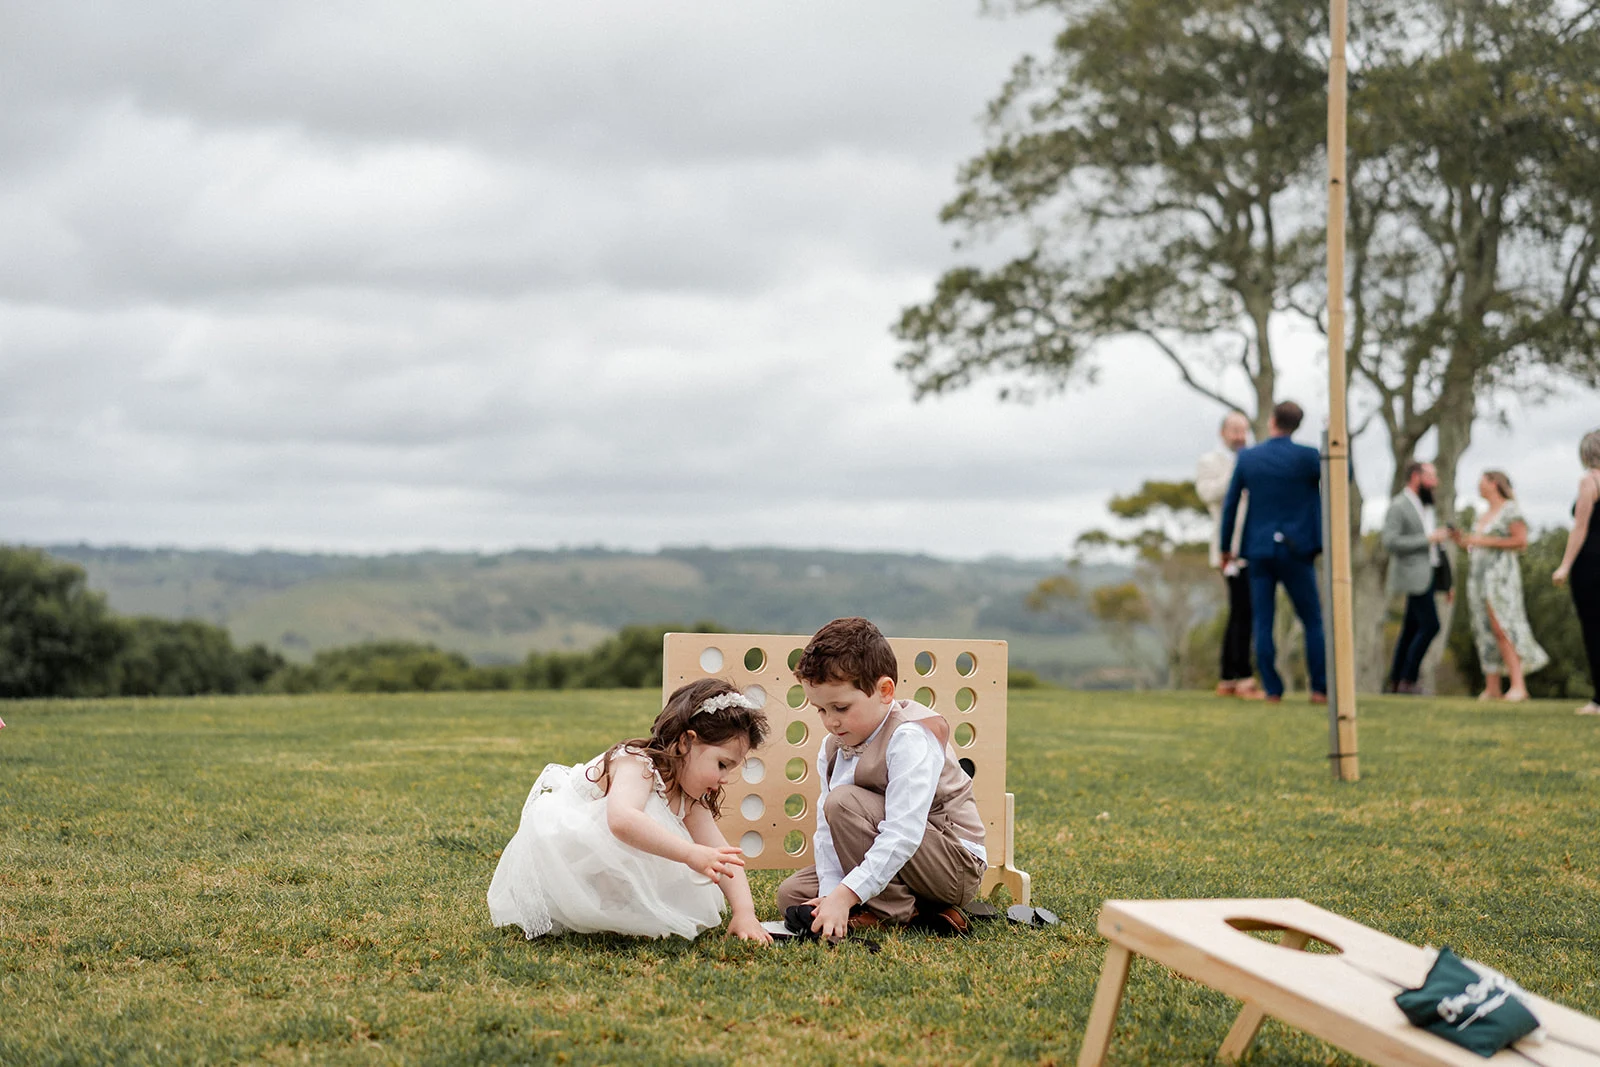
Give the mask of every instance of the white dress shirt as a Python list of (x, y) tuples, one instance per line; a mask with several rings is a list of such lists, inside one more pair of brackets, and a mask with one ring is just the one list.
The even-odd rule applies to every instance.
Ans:
[[(846, 885), (863, 901), (879, 895), (921, 845), (944, 762), (945, 752), (928, 729), (914, 722), (903, 722), (888, 740), (885, 752), (888, 780), (885, 795), (885, 818), (878, 826), (878, 835), (860, 865), (848, 873), (843, 872), (823, 811), (829, 790), (854, 783), (858, 757), (837, 752), (831, 781), (827, 772), (826, 743), (819, 751), (816, 763), (820, 786), (814, 846), (820, 897), (825, 897), (841, 884)], [(986, 851), (981, 845), (961, 839), (961, 844), (978, 859), (986, 861)], [(874, 740), (885, 726), (881, 724), (866, 741)]]
[[(1408, 487), (1403, 490), (1403, 494), (1417, 511), (1422, 521), (1424, 532), (1431, 534), (1435, 528), (1435, 514), (1432, 506), (1423, 504), (1418, 494)], [(1437, 566), (1439, 562), (1439, 545), (1430, 541), (1429, 548), (1429, 561), (1431, 566)]]

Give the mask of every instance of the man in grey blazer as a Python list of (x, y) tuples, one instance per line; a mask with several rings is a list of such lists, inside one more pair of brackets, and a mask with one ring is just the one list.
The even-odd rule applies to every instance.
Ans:
[(1421, 662), (1441, 629), (1434, 597), (1434, 570), (1439, 560), (1439, 544), (1450, 537), (1449, 530), (1435, 526), (1432, 494), (1437, 485), (1436, 471), (1431, 463), (1413, 461), (1407, 466), (1405, 488), (1390, 501), (1381, 540), (1389, 555), (1386, 590), (1389, 596), (1404, 595), (1406, 599), (1404, 619), (1394, 653), (1389, 677), (1390, 689), (1398, 693), (1418, 693)]

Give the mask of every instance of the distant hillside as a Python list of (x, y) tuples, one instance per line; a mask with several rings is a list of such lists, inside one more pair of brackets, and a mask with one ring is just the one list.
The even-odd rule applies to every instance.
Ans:
[[(243, 553), (57, 545), (46, 548), (53, 555), (80, 564), (117, 612), (209, 620), (227, 627), (239, 643), (260, 641), (302, 661), (321, 648), (380, 638), (427, 640), (487, 664), (520, 661), (530, 649), (586, 648), (628, 623), (713, 620), (734, 631), (808, 633), (836, 615), (859, 614), (875, 619), (889, 634), (992, 637), (1012, 642), (1012, 664), (1062, 682), (1118, 662), (1083, 612), (1047, 617), (1028, 611), (1023, 598), (1040, 579), (1058, 570), (1058, 561), (997, 559), (959, 563), (916, 555), (772, 549), (669, 549), (652, 554), (600, 550), (517, 551), (498, 555), (424, 552), (375, 557), (274, 552)], [(1121, 577), (1117, 568), (1105, 568), (1101, 580)]]

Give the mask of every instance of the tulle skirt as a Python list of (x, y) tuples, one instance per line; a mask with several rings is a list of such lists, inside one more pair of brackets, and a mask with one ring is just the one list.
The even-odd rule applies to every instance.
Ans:
[[(524, 804), (519, 829), (503, 852), (488, 891), (488, 904), (494, 926), (519, 925), (529, 939), (546, 934), (608, 932), (651, 937), (678, 935), (689, 939), (720, 923), (724, 897), (714, 882), (684, 865), (625, 845), (611, 833), (606, 821), (606, 797), (586, 773), (597, 760), (574, 766), (549, 764), (540, 775)], [(669, 832), (688, 840), (689, 833), (658, 790), (650, 796), (645, 813)], [(629, 758), (619, 751), (617, 761)]]

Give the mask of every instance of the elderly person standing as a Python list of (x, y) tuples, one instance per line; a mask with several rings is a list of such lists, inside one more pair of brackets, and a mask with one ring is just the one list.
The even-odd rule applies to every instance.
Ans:
[(1395, 648), (1389, 677), (1390, 687), (1396, 693), (1420, 693), (1418, 682), (1422, 661), (1441, 628), (1435, 598), (1435, 573), (1440, 561), (1439, 543), (1451, 538), (1450, 530), (1436, 526), (1433, 507), (1437, 476), (1432, 463), (1412, 461), (1406, 469), (1405, 488), (1391, 500), (1382, 534), (1382, 542), (1389, 556), (1386, 592), (1388, 596), (1405, 595), (1406, 601), (1404, 620)]
[[(1220, 430), (1221, 446), (1203, 455), (1198, 464), (1195, 483), (1197, 494), (1209, 509), (1211, 519), (1210, 564), (1222, 572), (1228, 592), (1228, 614), (1222, 642), (1218, 695), (1252, 698), (1258, 694), (1251, 659), (1252, 619), (1249, 582), (1245, 560), (1236, 558), (1224, 566), (1220, 536), (1222, 506), (1233, 475), (1237, 454), (1249, 444), (1250, 422), (1242, 412), (1232, 411), (1223, 419)], [(1233, 539), (1227, 549), (1233, 556), (1238, 557), (1247, 501), (1242, 499)]]
[(1517, 556), (1528, 547), (1528, 526), (1516, 502), (1508, 475), (1491, 469), (1481, 477), (1478, 489), (1488, 508), (1468, 535), (1456, 534), (1457, 543), (1469, 551), (1468, 591), (1473, 635), (1487, 683), (1480, 700), (1502, 699), (1502, 675), (1509, 676), (1510, 688), (1503, 693), (1504, 700), (1516, 702), (1528, 699), (1524, 677), (1548, 664), (1548, 655), (1534, 638), (1527, 617)]
[(1556, 585), (1568, 584), (1580, 622), (1594, 696), (1577, 714), (1600, 715), (1600, 533), (1594, 530), (1596, 503), (1600, 498), (1600, 429), (1585, 435), (1580, 444), (1579, 455), (1585, 470), (1579, 484), (1577, 500), (1573, 509), (1573, 522), (1562, 561), (1551, 577)]

